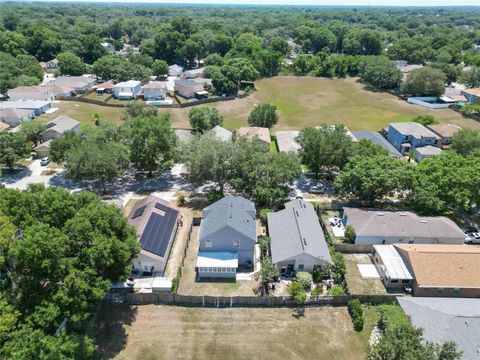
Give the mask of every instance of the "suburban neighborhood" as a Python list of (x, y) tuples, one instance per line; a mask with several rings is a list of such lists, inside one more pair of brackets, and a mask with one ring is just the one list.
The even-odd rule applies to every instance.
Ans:
[(179, 359), (312, 358), (390, 360), (480, 360), (480, 8), (476, 6), (323, 7), (315, 5), (155, 4), (24, 3), (16, 1), (0, 3), (0, 359)]

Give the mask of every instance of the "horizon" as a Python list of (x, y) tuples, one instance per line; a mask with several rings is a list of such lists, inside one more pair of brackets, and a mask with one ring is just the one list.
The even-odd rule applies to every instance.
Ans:
[(472, 7), (480, 7), (477, 0), (464, 0), (460, 1), (448, 0), (427, 0), (419, 1), (414, 4), (407, 0), (394, 0), (390, 1), (386, 4), (381, 0), (333, 0), (329, 1), (315, 0), (305, 0), (301, 1), (289, 0), (235, 0), (231, 2), (224, 2), (217, 0), (170, 0), (166, 1), (148, 0), (137, 0), (133, 1), (125, 0), (110, 0), (108, 1), (94, 0), (0, 0), (0, 3), (39, 3), (64, 4), (68, 3), (81, 4), (98, 4), (107, 5), (111, 4), (150, 5), (194, 5), (212, 5), (235, 6), (289, 6), (330, 7), (365, 7), (386, 8), (390, 7), (421, 8), (430, 8), (447, 7), (451, 8)]

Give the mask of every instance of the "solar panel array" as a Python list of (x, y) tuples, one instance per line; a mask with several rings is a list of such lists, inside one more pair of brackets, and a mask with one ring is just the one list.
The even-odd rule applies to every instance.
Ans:
[(154, 212), (152, 212), (141, 237), (140, 240), (143, 249), (160, 256), (164, 257), (170, 241), (172, 234), (175, 229), (178, 215), (178, 211), (157, 202), (154, 207), (165, 212), (164, 216), (158, 214)]

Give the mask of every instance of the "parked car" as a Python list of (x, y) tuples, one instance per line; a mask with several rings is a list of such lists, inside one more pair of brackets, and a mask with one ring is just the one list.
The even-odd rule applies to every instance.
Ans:
[(317, 185), (316, 185), (309, 188), (309, 193), (314, 194), (324, 194), (324, 191), (323, 186)]
[(480, 244), (480, 232), (467, 232), (466, 235), (465, 243), (470, 244), (475, 244), (473, 245)]
[(51, 161), (49, 157), (45, 157), (41, 159), (40, 164), (42, 166), (47, 166)]

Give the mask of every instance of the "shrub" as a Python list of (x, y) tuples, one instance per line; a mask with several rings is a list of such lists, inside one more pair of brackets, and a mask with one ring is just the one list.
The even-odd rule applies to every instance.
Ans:
[(314, 267), (313, 274), (313, 281), (318, 282), (322, 280), (328, 276), (330, 271), (329, 266), (326, 264), (321, 264), (323, 265), (316, 266)]
[(298, 272), (295, 277), (295, 282), (297, 282), (305, 289), (309, 289), (311, 286), (313, 279), (311, 274), (307, 272)]
[(344, 234), (346, 239), (348, 243), (353, 244), (355, 243), (356, 234), (353, 227), (354, 226), (348, 225), (345, 228), (345, 232)]
[(294, 281), (289, 285), (288, 290), (294, 299), (295, 303), (299, 305), (306, 303), (307, 295), (303, 286), (303, 285), (296, 281)]
[(346, 292), (342, 285), (337, 285), (335, 286), (334, 286), (330, 289), (329, 294), (333, 296), (342, 296), (346, 295)]
[(264, 236), (263, 236), (259, 238), (259, 246), (262, 252), (262, 254), (266, 255), (271, 241), (270, 237)]
[(323, 288), (320, 284), (320, 286), (317, 286), (312, 290), (311, 295), (314, 296), (320, 296), (323, 292)]
[(223, 192), (218, 190), (212, 190), (207, 193), (207, 200), (209, 204), (211, 204), (223, 198), (224, 196)]
[(180, 267), (177, 272), (177, 274), (172, 280), (171, 292), (172, 294), (176, 294), (178, 290), (180, 279)]
[(359, 300), (357, 299), (353, 299), (348, 301), (348, 309), (350, 316), (351, 316), (354, 328), (357, 331), (361, 331), (363, 328), (364, 323), (362, 306)]
[(263, 225), (266, 225), (267, 221), (267, 217), (268, 213), (273, 212), (273, 210), (268, 208), (263, 208), (265, 209), (260, 210), (259, 217), (260, 220)]
[(184, 195), (180, 195), (177, 199), (177, 204), (180, 208), (181, 207), (185, 206), (186, 202), (185, 196)]
[(343, 256), (340, 252), (334, 251), (332, 253), (331, 251), (332, 258), (334, 265), (333, 263), (331, 274), (332, 272), (332, 278), (338, 283), (339, 283), (343, 282), (345, 277), (346, 271), (346, 267), (345, 262)]

